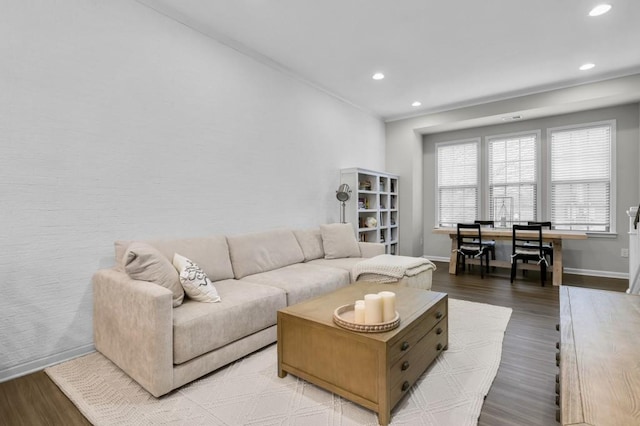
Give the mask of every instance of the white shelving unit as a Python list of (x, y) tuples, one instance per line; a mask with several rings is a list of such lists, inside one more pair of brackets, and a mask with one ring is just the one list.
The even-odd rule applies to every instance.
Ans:
[[(359, 241), (385, 243), (385, 253), (394, 255), (398, 253), (399, 224), (398, 203), (398, 176), (393, 174), (357, 168), (341, 169), (341, 183), (348, 184), (352, 192), (351, 197), (346, 204), (345, 217), (346, 221), (353, 224)], [(374, 224), (370, 218), (376, 219)]]

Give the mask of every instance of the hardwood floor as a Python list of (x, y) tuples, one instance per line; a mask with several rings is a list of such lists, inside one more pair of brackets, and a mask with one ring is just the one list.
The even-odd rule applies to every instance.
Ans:
[[(555, 385), (555, 375), (559, 372), (555, 362), (556, 346), (559, 336), (555, 326), (559, 321), (559, 307), (558, 288), (549, 285), (540, 287), (538, 273), (530, 270), (525, 278), (520, 273), (512, 286), (509, 282), (509, 270), (497, 269), (481, 280), (477, 267), (471, 272), (462, 272), (457, 276), (448, 274), (448, 263), (437, 263), (438, 268), (433, 277), (433, 290), (447, 293), (453, 298), (510, 307), (514, 310), (505, 335), (500, 368), (484, 403), (479, 421), (480, 426), (534, 425), (547, 426), (556, 424)], [(44, 372), (40, 371), (11, 381), (0, 383), (0, 424), (9, 426), (18, 425), (32, 426), (45, 425), (86, 425), (90, 424)], [(617, 291), (625, 291), (628, 284), (626, 280), (569, 275), (565, 274), (563, 282), (567, 285), (573, 285)]]

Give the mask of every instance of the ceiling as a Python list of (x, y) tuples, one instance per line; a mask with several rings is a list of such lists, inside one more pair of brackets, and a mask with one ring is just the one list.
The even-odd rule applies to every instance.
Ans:
[[(304, 81), (387, 121), (455, 109), (640, 73), (640, 1), (634, 0), (538, 0), (532, 1), (486, 0), (395, 0), (137, 0), (241, 52)], [(603, 1), (613, 6), (610, 12), (598, 17), (587, 16), (590, 8)], [(579, 66), (588, 62), (596, 64), (592, 70), (580, 71)], [(378, 81), (371, 79), (375, 72), (383, 72), (387, 78)], [(416, 108), (410, 104), (419, 100), (422, 105)]]

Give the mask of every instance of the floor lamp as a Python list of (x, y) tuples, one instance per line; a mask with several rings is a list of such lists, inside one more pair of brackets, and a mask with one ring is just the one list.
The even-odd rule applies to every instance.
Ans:
[(351, 191), (348, 184), (341, 184), (336, 192), (336, 197), (341, 203), (341, 223), (346, 223), (345, 216), (345, 203), (350, 199)]

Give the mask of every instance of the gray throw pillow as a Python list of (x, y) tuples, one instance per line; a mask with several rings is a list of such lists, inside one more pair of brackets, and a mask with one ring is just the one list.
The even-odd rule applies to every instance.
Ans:
[(132, 279), (151, 282), (155, 283), (172, 291), (173, 295), (173, 307), (181, 306), (184, 298), (184, 291), (179, 278), (179, 274), (173, 266), (171, 262), (156, 249), (148, 244), (140, 242), (133, 242), (128, 247), (122, 261), (125, 271)]
[(325, 255), (325, 259), (332, 259), (352, 257), (361, 257), (359, 245), (356, 239), (353, 226), (349, 223), (336, 223), (332, 224), (326, 224), (320, 225), (320, 230), (322, 238)]

